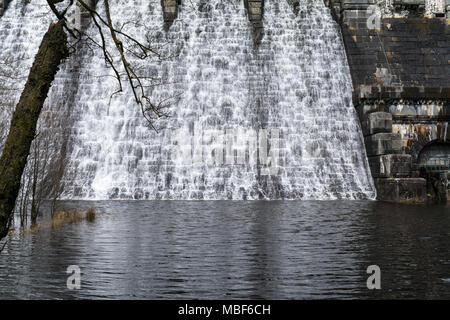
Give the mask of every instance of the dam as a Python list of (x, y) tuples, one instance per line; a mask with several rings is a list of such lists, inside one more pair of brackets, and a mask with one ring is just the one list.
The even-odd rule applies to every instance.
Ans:
[[(162, 61), (150, 61), (146, 67), (149, 75), (165, 80), (153, 89), (152, 99), (169, 102), (170, 118), (157, 120), (158, 131), (148, 128), (138, 106), (125, 94), (109, 99), (117, 84), (107, 76), (112, 73), (103, 64), (101, 51), (93, 54), (83, 47), (64, 63), (53, 84), (40, 124), (41, 131), (47, 131), (53, 138), (50, 148), (65, 151), (56, 153), (65, 159), (49, 158), (49, 168), (57, 168), (56, 163), (63, 163), (61, 199), (234, 199), (374, 199), (376, 195), (366, 156), (358, 116), (352, 104), (352, 82), (338, 26), (322, 1), (303, 1), (299, 7), (288, 1), (264, 1), (264, 12), (261, 1), (185, 1), (180, 3), (155, 1), (111, 1), (112, 9), (118, 22), (137, 16), (152, 30), (152, 43), (164, 49), (166, 55), (175, 57)], [(17, 48), (26, 48), (31, 58), (49, 21), (45, 13), (45, 1), (35, 1), (27, 4), (12, 0), (0, 21), (0, 31), (4, 38), (1, 59), (14, 61), (11, 66), (17, 75), (31, 63), (16, 56)], [(3, 101), (17, 102), (18, 94), (12, 90), (1, 92)], [(89, 24), (87, 32), (95, 33), (95, 26)], [(31, 34), (34, 43), (28, 43)]]
[[(107, 15), (106, 2), (91, 0), (68, 7), (65, 17), (68, 27), (83, 33), (92, 41), (70, 41), (70, 56), (61, 63), (40, 116), (14, 211), (7, 219), (0, 201), (0, 221), (7, 225), (4, 238), (0, 239), (0, 299), (417, 299), (448, 299), (450, 226), (448, 183), (450, 161), (449, 98), (450, 6), (447, 0), (108, 0), (114, 27), (149, 45), (154, 55), (128, 57), (142, 78), (149, 81), (144, 90), (153, 103), (163, 106), (162, 116), (150, 118), (133, 97), (132, 89), (124, 82), (122, 90), (102, 51), (128, 43), (107, 40), (103, 48), (96, 23)], [(47, 0), (0, 0), (0, 152), (4, 147), (11, 119), (44, 34), (58, 30)], [(381, 288), (369, 287), (370, 268), (381, 270)], [(78, 270), (78, 287), (69, 286), (74, 271)], [(70, 0), (54, 2), (61, 11)], [(0, 182), (0, 200), (7, 189)]]
[[(139, 109), (125, 92), (113, 98), (110, 94), (118, 88), (102, 59), (101, 52), (91, 52), (83, 45), (64, 63), (53, 85), (39, 125), (42, 137), (52, 137), (46, 144), (45, 166), (42, 170), (43, 192), (47, 198), (76, 199), (312, 199), (371, 199), (424, 202), (427, 195), (447, 199), (449, 163), (449, 106), (448, 21), (448, 2), (439, 0), (407, 1), (379, 1), (379, 26), (370, 29), (366, 24), (373, 16), (371, 1), (264, 1), (260, 0), (232, 1), (199, 1), (157, 0), (132, 3), (111, 1), (116, 21), (127, 21), (127, 15), (137, 15), (143, 23), (128, 31), (136, 32), (145, 26), (151, 30), (152, 43), (171, 59), (148, 61), (146, 75), (159, 80), (150, 90), (152, 99), (168, 104), (170, 117), (157, 121), (158, 128), (149, 128)], [(8, 123), (41, 37), (50, 21), (45, 1), (28, 2), (3, 0), (0, 6), (0, 32), (4, 39), (0, 56), (6, 73), (17, 75), (11, 81), (5, 76), (0, 91), (2, 101), (0, 137), (6, 138)], [(96, 34), (88, 12), (79, 6), (73, 6), (70, 23), (83, 26), (88, 34)], [(88, 5), (95, 7), (97, 1), (87, 1)], [(425, 48), (431, 44), (436, 47), (431, 50)], [(440, 152), (430, 154), (429, 148)]]

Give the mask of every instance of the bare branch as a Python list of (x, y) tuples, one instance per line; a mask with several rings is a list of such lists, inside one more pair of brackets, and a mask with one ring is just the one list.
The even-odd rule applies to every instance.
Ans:
[[(113, 97), (118, 94), (124, 92), (123, 81), (126, 81), (131, 89), (135, 102), (140, 106), (141, 112), (144, 118), (155, 131), (156, 129), (153, 122), (157, 119), (170, 116), (167, 110), (170, 105), (169, 101), (179, 96), (166, 98), (155, 104), (147, 92), (150, 88), (161, 85), (162, 79), (157, 78), (146, 75), (141, 68), (129, 59), (143, 61), (150, 58), (154, 58), (160, 61), (172, 58), (176, 55), (164, 57), (158, 49), (154, 48), (150, 45), (151, 41), (150, 36), (146, 38), (147, 44), (140, 41), (125, 31), (126, 26), (131, 24), (138, 25), (137, 22), (128, 21), (123, 23), (118, 27), (115, 27), (111, 16), (109, 0), (102, 0), (105, 11), (105, 17), (102, 17), (96, 9), (90, 7), (85, 0), (80, 0), (72, 1), (60, 12), (54, 4), (63, 2), (62, 0), (47, 0), (48, 5), (56, 17), (60, 20), (66, 21), (66, 15), (70, 6), (75, 2), (89, 14), (98, 34), (100, 41), (95, 40), (92, 36), (83, 31), (65, 24), (65, 28), (76, 41), (75, 45), (83, 39), (102, 52), (107, 67), (111, 68), (118, 85), (118, 89), (110, 95), (109, 103), (111, 103)], [(115, 53), (111, 52), (108, 44), (111, 39)], [(109, 40), (105, 34), (106, 29), (109, 34)], [(119, 58), (118, 63), (114, 58), (115, 56)]]

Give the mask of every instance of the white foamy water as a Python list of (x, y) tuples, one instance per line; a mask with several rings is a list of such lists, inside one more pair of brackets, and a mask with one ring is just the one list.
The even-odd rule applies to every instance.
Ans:
[[(51, 92), (48, 106), (63, 105), (69, 109), (70, 128), (64, 199), (277, 199), (286, 198), (309, 199), (374, 199), (375, 191), (368, 166), (358, 120), (351, 101), (352, 85), (344, 50), (337, 26), (322, 1), (301, 0), (299, 16), (294, 15), (287, 1), (266, 0), (264, 23), (264, 37), (259, 45), (254, 45), (251, 27), (242, 1), (209, 1), (209, 6), (200, 6), (201, 0), (184, 1), (177, 19), (167, 31), (163, 30), (162, 11), (159, 0), (143, 1), (118, 1), (110, 1), (115, 21), (141, 21), (151, 28), (155, 46), (164, 44), (164, 54), (179, 53), (176, 57), (166, 61), (150, 60), (145, 66), (149, 73), (163, 77), (168, 84), (155, 87), (151, 95), (155, 102), (169, 98), (171, 117), (155, 123), (163, 129), (156, 132), (148, 128), (128, 89), (108, 102), (117, 85), (104, 63), (101, 52), (86, 52), (67, 61), (59, 73)], [(142, 26), (129, 25), (126, 31), (144, 37)], [(5, 27), (3, 17), (0, 21), (0, 33)]]
[(25, 5), (24, 1), (12, 1), (9, 5), (3, 16), (0, 17), (0, 150), (1, 150), (7, 133), (12, 112), (19, 99), (22, 90), (24, 86), (35, 55), (36, 54), (41, 40), (49, 25), (48, 6), (45, 1), (33, 1)]

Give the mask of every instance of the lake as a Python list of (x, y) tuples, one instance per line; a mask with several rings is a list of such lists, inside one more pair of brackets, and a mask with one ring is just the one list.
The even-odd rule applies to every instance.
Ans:
[[(92, 206), (98, 212), (94, 221), (81, 221), (33, 231), (13, 231), (0, 257), (0, 299), (287, 299), (397, 299), (413, 299), (450, 298), (450, 205), (413, 205), (391, 204), (373, 201), (103, 201), (97, 202), (71, 201), (58, 203), (59, 210), (86, 210)], [(367, 267), (375, 264), (381, 268), (381, 290), (367, 289)], [(81, 273), (81, 290), (68, 290), (66, 283), (69, 276), (66, 272), (69, 265), (79, 266)]]

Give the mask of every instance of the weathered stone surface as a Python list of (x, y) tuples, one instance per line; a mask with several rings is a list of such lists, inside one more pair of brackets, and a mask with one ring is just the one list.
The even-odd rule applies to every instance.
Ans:
[[(423, 147), (432, 141), (445, 141), (449, 140), (450, 104), (450, 25), (443, 14), (450, 11), (450, 0), (436, 1), (432, 7), (430, 0), (394, 0), (385, 6), (386, 2), (371, 0), (324, 0), (331, 10), (335, 19), (341, 28), (354, 88), (353, 102), (357, 110), (365, 137), (366, 149), (373, 174), (377, 179), (380, 198), (393, 201), (402, 201), (410, 198), (406, 189), (410, 188), (411, 198), (415, 197), (421, 189), (420, 183), (414, 180), (402, 180), (382, 179), (383, 177), (406, 176), (411, 167), (416, 168), (417, 158)], [(374, 20), (370, 24), (368, 18), (373, 17), (374, 13), (367, 10), (372, 4), (381, 4), (382, 16), (379, 22)], [(390, 123), (386, 112), (392, 115)], [(399, 155), (404, 152), (411, 156)]]
[(378, 133), (373, 135), (365, 137), (365, 143), (368, 156), (373, 156), (389, 154), (394, 154), (401, 153), (402, 149), (402, 143), (400, 134), (396, 133)]
[(362, 122), (366, 120), (367, 116), (371, 113), (376, 112), (387, 112), (392, 114), (392, 119), (394, 124), (400, 121), (407, 122), (411, 121), (438, 122), (442, 121), (446, 122), (450, 121), (450, 100), (444, 99), (429, 100), (423, 99), (412, 101), (385, 99), (381, 100), (373, 99), (360, 99), (356, 96), (354, 96), (354, 103), (358, 112), (358, 114)]
[(400, 134), (402, 139), (403, 151), (413, 156), (411, 157), (414, 164), (419, 154), (426, 145), (433, 141), (448, 142), (450, 141), (450, 127), (448, 122), (422, 121), (418, 122), (409, 122), (393, 123), (393, 132)]
[(377, 191), (377, 199), (384, 201), (403, 202), (407, 202), (422, 203), (426, 201), (426, 180), (421, 178), (397, 178), (387, 179), (379, 178), (374, 180)]
[[(378, 86), (382, 88), (392, 88), (392, 90), (386, 90), (386, 94), (392, 97), (415, 96), (429, 96), (432, 92), (427, 93), (426, 90), (432, 89), (436, 91), (450, 87), (448, 55), (450, 48), (450, 36), (449, 27), (444, 18), (427, 19), (423, 17), (387, 18), (382, 18), (379, 29), (368, 25), (366, 8), (370, 1), (358, 1), (367, 3), (361, 7), (357, 2), (354, 6), (343, 6), (341, 25), (342, 31), (355, 89), (361, 85), (370, 86)], [(403, 88), (418, 88), (409, 92), (402, 93)]]
[(247, 11), (249, 21), (253, 24), (253, 29), (252, 33), (255, 44), (259, 44), (264, 34), (263, 26), (262, 22), (264, 11), (264, 0), (244, 0), (244, 4)]
[(374, 134), (379, 133), (388, 133), (392, 132), (392, 114), (385, 112), (375, 112), (367, 115), (365, 121), (362, 122), (363, 133), (365, 136)]
[(162, 5), (163, 9), (164, 20), (166, 23), (170, 23), (174, 21), (177, 18), (178, 14), (178, 10), (179, 0), (161, 0)]
[(381, 84), (374, 84), (370, 85), (362, 84), (358, 87), (355, 87), (354, 94), (354, 99), (359, 100), (382, 100), (393, 101), (392, 105), (400, 104), (401, 105), (408, 101), (416, 103), (425, 100), (445, 101), (445, 99), (450, 99), (450, 87), (424, 87), (423, 85), (411, 86), (400, 85), (384, 86)]
[(410, 104), (398, 104), (389, 106), (389, 111), (396, 119), (415, 118), (429, 119), (444, 118), (450, 116), (450, 105), (440, 104), (434, 103), (426, 104), (412, 103)]
[(411, 156), (403, 154), (391, 154), (389, 155), (384, 155), (372, 157), (369, 157), (369, 163), (371, 170), (373, 178), (381, 178), (406, 177), (411, 174)]
[(424, 162), (432, 158), (437, 158), (446, 159), (450, 162), (450, 140), (444, 141), (439, 140), (435, 140), (430, 143), (429, 143), (422, 149), (420, 157), (419, 162)]
[(261, 21), (262, 19), (263, 12), (264, 6), (264, 0), (244, 0), (244, 4), (248, 12), (249, 20), (253, 22), (256, 21)]

